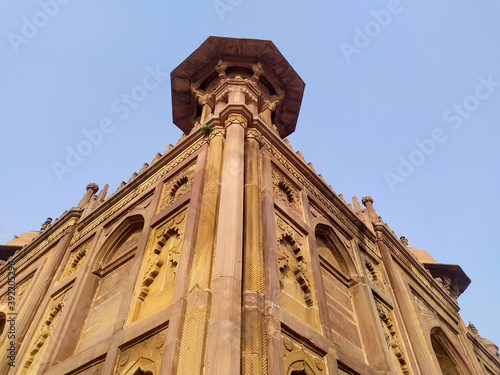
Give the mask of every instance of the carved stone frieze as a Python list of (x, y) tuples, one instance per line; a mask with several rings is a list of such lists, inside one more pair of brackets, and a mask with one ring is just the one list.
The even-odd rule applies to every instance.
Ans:
[[(181, 153), (175, 157), (169, 162), (155, 173), (144, 181), (135, 189), (127, 194), (107, 210), (90, 222), (84, 227), (79, 230), (72, 238), (71, 245), (87, 234), (112, 215), (134, 199), (134, 198), (145, 191), (162, 178), (170, 171), (182, 162), (188, 158), (205, 144), (209, 141), (204, 137), (202, 137), (194, 142)], [(211, 131), (210, 137), (214, 136), (214, 131)]]
[(408, 260), (406, 256), (402, 254), (396, 246), (385, 236), (384, 237), (380, 231), (377, 234), (377, 238), (381, 237), (380, 238), (393, 254), (404, 264), (409, 268), (413, 275), (417, 276), (417, 277), (433, 294), (436, 297), (445, 305), (449, 304), (444, 298), (438, 291), (428, 280), (422, 273), (423, 271), (425, 272), (423, 267), (420, 269), (415, 268), (413, 264)]
[(175, 175), (171, 177), (168, 181), (164, 183), (162, 191), (162, 195), (159, 203), (158, 212), (162, 211), (164, 209), (186, 194), (190, 191), (192, 187), (196, 164), (196, 160)]
[[(23, 280), (18, 284), (15, 287), (15, 292), (14, 290), (15, 298), (15, 304), (17, 305), (20, 303), (21, 299), (30, 283), (33, 277), (33, 274)], [(9, 299), (9, 295), (12, 295), (12, 293), (6, 293), (0, 297), (0, 304), (7, 303)]]
[(380, 319), (386, 338), (387, 344), (389, 349), (396, 359), (399, 366), (403, 374), (411, 374), (409, 367), (408, 361), (405, 354), (404, 349), (399, 336), (392, 314), (391, 310), (384, 304), (380, 300), (375, 299), (376, 304)]
[(44, 317), (35, 337), (28, 350), (26, 358), (24, 361), (23, 366), (25, 369), (29, 369), (32, 364), (43, 349), (47, 342), (49, 340), (64, 307), (70, 289), (68, 289), (53, 300), (45, 316)]
[(272, 170), (273, 193), (276, 198), (287, 206), (292, 211), (298, 216), (302, 218), (303, 207), (302, 202), (300, 191), (296, 186), (275, 167), (273, 165)]
[[(78, 221), (78, 219), (74, 217), (70, 219), (58, 229), (50, 235), (44, 240), (35, 247), (27, 254), (21, 258), (16, 258), (16, 268), (19, 269), (23, 265), (30, 259), (34, 257), (43, 249), (50, 243), (60, 235), (69, 227), (76, 224)], [(7, 278), (8, 271), (7, 267), (0, 277), (0, 283)]]
[(373, 285), (377, 286), (383, 290), (385, 290), (383, 281), (379, 267), (377, 263), (373, 260), (364, 252), (362, 252), (362, 255), (365, 268), (367, 277)]
[(308, 374), (321, 375), (326, 374), (326, 367), (324, 361), (324, 357), (313, 350), (305, 344), (287, 334), (282, 332), (282, 345), (284, 368), (286, 374)]
[(287, 170), (305, 187), (336, 217), (366, 246), (378, 256), (382, 257), (376, 245), (357, 227), (326, 197), (315, 187), (313, 183), (300, 172), (298, 170), (282, 153), (267, 140), (263, 140), (263, 145), (283, 166)]
[[(149, 296), (155, 296), (164, 295), (160, 300), (152, 301), (152, 306), (148, 306), (148, 311), (153, 311), (165, 305), (170, 303), (172, 296), (178, 269), (181, 248), (182, 246), (187, 208), (184, 209), (155, 229), (152, 247), (147, 254), (147, 259), (141, 280), (136, 291), (136, 304), (132, 321), (135, 320), (142, 315), (144, 304)], [(157, 278), (158, 282), (154, 284)]]
[(91, 243), (92, 239), (89, 239), (79, 246), (72, 252), (61, 278), (62, 281), (77, 271), (82, 265), (83, 261), (86, 256)]
[(243, 115), (236, 113), (231, 113), (226, 120), (225, 123), (226, 128), (231, 125), (234, 124), (238, 124), (244, 127), (245, 129), (247, 126), (247, 120)]
[(280, 273), (280, 287), (282, 291), (289, 292), (294, 297), (299, 297), (293, 294), (295, 290), (289, 283), (296, 282), (302, 291), (302, 297), (306, 305), (310, 308), (313, 304), (313, 300), (311, 282), (311, 277), (309, 269), (307, 256), (305, 255), (304, 240), (302, 235), (282, 218), (276, 215), (277, 233), (278, 265)]

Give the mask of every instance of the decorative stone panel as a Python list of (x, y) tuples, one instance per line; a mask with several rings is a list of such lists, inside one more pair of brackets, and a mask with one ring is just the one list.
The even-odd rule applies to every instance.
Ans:
[(272, 166), (272, 171), (273, 191), (274, 195), (278, 200), (284, 204), (292, 211), (298, 216), (302, 218), (303, 214), (303, 208), (300, 190), (283, 174), (274, 166)]
[[(308, 261), (305, 257), (304, 240), (302, 235), (294, 228), (277, 215), (276, 217), (277, 229), (278, 266), (280, 273), (280, 286), (281, 290), (285, 289), (291, 293), (293, 297), (300, 297), (309, 308), (313, 305), (313, 301)], [(287, 288), (286, 284), (290, 281), (297, 283), (302, 291), (302, 297), (293, 292), (293, 288)]]
[(190, 192), (192, 187), (196, 164), (196, 160), (190, 164), (182, 170), (173, 176), (166, 182), (164, 183), (158, 211), (158, 213), (170, 205), (189, 192)]
[(434, 320), (437, 318), (436, 312), (433, 310), (421, 299), (418, 296), (414, 295), (414, 298), (416, 302), (417, 306), (417, 310), (420, 315), (425, 323), (427, 324), (429, 321)]
[(135, 306), (132, 321), (147, 316), (161, 308), (168, 306), (171, 302), (177, 274), (184, 233), (185, 223), (187, 212), (187, 207), (169, 218), (154, 231), (153, 243), (149, 247), (146, 254), (145, 265), (143, 269), (141, 278), (135, 293)]
[[(20, 302), (22, 297), (30, 283), (33, 277), (33, 274), (28, 277), (15, 286), (15, 305), (18, 306)], [(0, 299), (0, 304), (6, 304), (8, 301), (10, 293), (5, 293)]]
[(296, 374), (319, 375), (327, 374), (326, 367), (324, 361), (324, 357), (313, 350), (306, 344), (294, 338), (287, 334), (282, 332), (282, 341), (283, 359), (285, 374)]
[(24, 372), (35, 372), (38, 364), (46, 348), (63, 309), (69, 293), (69, 288), (67, 290), (55, 297), (52, 301), (46, 313), (45, 314), (37, 332), (34, 336), (34, 339), (31, 343), (26, 353), (23, 363)]
[(151, 374), (155, 375), (160, 373), (161, 360), (163, 352), (167, 329), (166, 328), (161, 331), (136, 343), (132, 346), (127, 347), (122, 350), (119, 356), (114, 374), (119, 375)]
[(391, 310), (383, 303), (375, 298), (376, 305), (385, 335), (386, 341), (390, 351), (393, 356), (394, 362), (399, 374), (405, 374), (403, 375), (411, 374), (407, 358), (398, 332), (395, 323)]
[(278, 214), (276, 212), (276, 233), (278, 265), (279, 274), (280, 300), (281, 307), (293, 314), (299, 319), (313, 327), (317, 327), (319, 322), (318, 317), (318, 312), (314, 296), (310, 260), (305, 236)]
[(71, 253), (70, 257), (61, 277), (61, 281), (65, 279), (77, 271), (81, 267), (86, 256), (91, 243), (92, 239), (89, 239), (79, 246)]
[(371, 257), (364, 252), (362, 252), (363, 261), (367, 277), (370, 282), (374, 285), (383, 290), (385, 290), (383, 281), (379, 266)]

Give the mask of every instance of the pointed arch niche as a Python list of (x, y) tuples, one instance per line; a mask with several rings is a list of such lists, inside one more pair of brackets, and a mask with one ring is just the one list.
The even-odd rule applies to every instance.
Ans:
[[(97, 279), (94, 284), (95, 292), (79, 340), (77, 351), (89, 345), (87, 340), (99, 334), (106, 338), (112, 335), (122, 302), (127, 287), (133, 260), (144, 225), (143, 216), (135, 215), (124, 220), (108, 238), (101, 248), (95, 259), (93, 273)], [(85, 341), (88, 344), (82, 345)]]
[(446, 336), (444, 332), (439, 328), (436, 327), (431, 330), (430, 339), (435, 360), (436, 360), (443, 375), (467, 375), (472, 373), (468, 371), (463, 371), (466, 367), (457, 350)]
[(323, 224), (317, 224), (315, 231), (315, 236), (318, 253), (330, 320), (333, 331), (343, 337), (348, 337), (350, 341), (359, 348), (362, 347), (358, 329), (357, 321), (354, 307), (352, 301), (353, 300), (350, 288), (354, 283), (353, 277), (356, 273), (356, 268), (348, 251), (342, 241), (336, 234), (332, 228)]
[(161, 309), (168, 307), (172, 302), (180, 258), (180, 254), (183, 242), (187, 212), (187, 207), (166, 220), (152, 231), (150, 243), (147, 248), (143, 264), (134, 295), (132, 303), (132, 314), (131, 321), (140, 320), (153, 314)]

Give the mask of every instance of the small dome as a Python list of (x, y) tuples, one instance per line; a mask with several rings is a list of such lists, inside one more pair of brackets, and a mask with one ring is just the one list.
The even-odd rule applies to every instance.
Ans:
[(39, 233), (38, 231), (32, 231), (28, 232), (22, 233), (16, 236), (4, 245), (8, 246), (21, 246), (21, 247), (29, 243), (32, 239), (36, 237)]
[(437, 263), (433, 257), (428, 253), (424, 250), (409, 246), (408, 245), (408, 250), (422, 263)]

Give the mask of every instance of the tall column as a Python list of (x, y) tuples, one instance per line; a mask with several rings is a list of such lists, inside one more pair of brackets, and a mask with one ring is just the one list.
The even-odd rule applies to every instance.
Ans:
[(243, 238), (243, 195), (244, 173), (244, 138), (247, 121), (243, 115), (236, 113), (231, 113), (225, 122), (226, 128), (226, 138), (221, 187), (221, 194), (212, 280), (212, 300), (211, 313), (208, 328), (206, 374), (221, 375), (232, 375), (240, 372), (241, 350), (240, 344), (241, 330), (241, 297)]
[(433, 365), (430, 352), (425, 344), (425, 339), (419, 329), (416, 315), (405, 292), (405, 287), (403, 281), (394, 264), (394, 261), (389, 250), (383, 242), (382, 233), (378, 231), (377, 239), (377, 243), (383, 259), (399, 309), (412, 344), (412, 348), (422, 374), (435, 374), (436, 370)]
[(206, 336), (211, 296), (209, 292), (217, 221), (217, 214), (219, 202), (220, 183), (222, 167), (222, 161), (224, 146), (224, 130), (215, 120), (209, 124), (213, 126), (207, 158), (203, 196), (200, 209), (198, 230), (190, 274), (189, 291), (187, 298), (187, 306), (181, 341), (177, 374), (181, 375), (192, 374), (201, 374), (203, 370), (205, 351)]
[(261, 225), (262, 221), (262, 208), (260, 196), (259, 174), (260, 164), (260, 133), (255, 129), (248, 129), (245, 144), (245, 201), (244, 224), (244, 240), (243, 291), (242, 330), (242, 374), (267, 374), (265, 318), (263, 262)]

